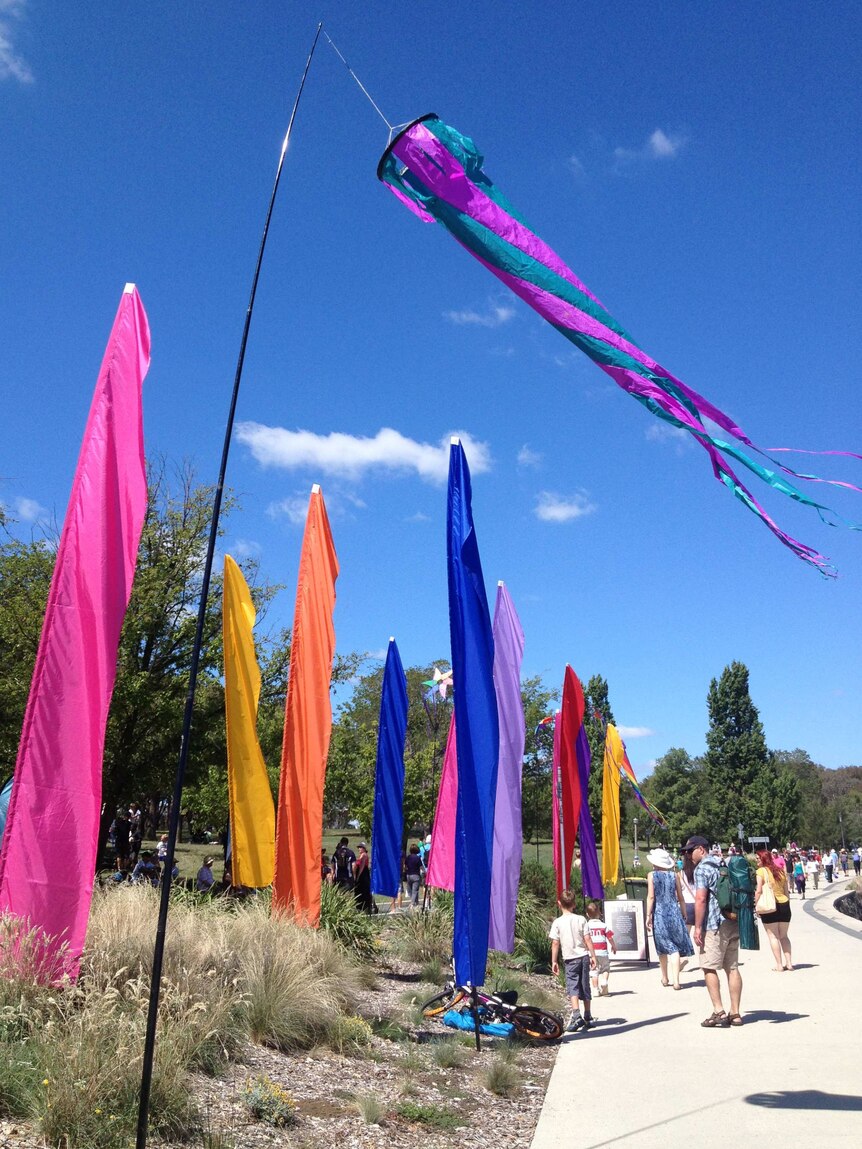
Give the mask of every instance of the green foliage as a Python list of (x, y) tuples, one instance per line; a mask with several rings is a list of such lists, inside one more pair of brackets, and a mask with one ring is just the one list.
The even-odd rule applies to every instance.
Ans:
[(553, 726), (538, 727), (539, 722), (549, 714), (554, 712), (558, 704), (559, 694), (546, 688), (538, 676), (524, 679), (521, 689), (525, 716), (525, 746), (522, 785), (522, 823), (524, 840), (528, 841), (551, 835), (551, 779), (553, 744)]
[(651, 776), (644, 781), (643, 787), (645, 795), (668, 820), (668, 830), (657, 833), (671, 845), (683, 844), (691, 834), (704, 833), (707, 822), (706, 802), (707, 796), (706, 774), (701, 760), (691, 758), (683, 748), (672, 748), (659, 759)]
[[(594, 675), (587, 681), (584, 691), (586, 709), (584, 722), (590, 748), (591, 766), (589, 789), (589, 808), (598, 839), (600, 837), (602, 806), (603, 771), (605, 728), (609, 723), (616, 724), (609, 700), (608, 683), (601, 675)], [(595, 712), (601, 715), (601, 723), (596, 719)]]
[(382, 1125), (386, 1111), (384, 1106), (374, 1094), (364, 1094), (355, 1098), (354, 1103), (355, 1108), (364, 1123), (368, 1125)]
[(396, 1113), (407, 1121), (440, 1130), (449, 1131), (463, 1127), (468, 1122), (460, 1114), (431, 1105), (423, 1104), (411, 1101), (400, 1102), (396, 1107)]
[(528, 972), (550, 969), (551, 957), (551, 942), (548, 936), (549, 920), (534, 897), (522, 890), (519, 894), (516, 909), (515, 934), (515, 958)]
[(539, 906), (553, 910), (556, 904), (556, 879), (553, 868), (531, 859), (522, 862), (520, 880), (520, 890), (534, 898)]
[(396, 921), (396, 945), (401, 955), (405, 960), (421, 964), (434, 960), (445, 962), (451, 957), (453, 920), (444, 910), (436, 907), (425, 913), (412, 912), (399, 917)]
[(345, 1015), (338, 1017), (329, 1031), (328, 1042), (331, 1048), (341, 1053), (354, 1052), (370, 1044), (373, 1034), (373, 1029), (370, 1023), (360, 1016)]
[(508, 1058), (495, 1057), (484, 1071), (481, 1078), (483, 1085), (488, 1091), (498, 1096), (511, 1097), (518, 1091), (520, 1076), (518, 1069)]
[(251, 1113), (256, 1119), (278, 1128), (294, 1124), (296, 1120), (296, 1103), (283, 1087), (263, 1074), (247, 1082), (244, 1091), (244, 1100)]
[(460, 1068), (465, 1064), (466, 1058), (465, 1050), (460, 1043), (449, 1038), (443, 1038), (432, 1043), (431, 1050), (431, 1060), (438, 1068), (447, 1069)]
[(320, 925), (343, 948), (357, 957), (368, 957), (374, 955), (379, 949), (377, 928), (372, 917), (359, 911), (352, 893), (324, 882), (321, 892), (321, 912)]

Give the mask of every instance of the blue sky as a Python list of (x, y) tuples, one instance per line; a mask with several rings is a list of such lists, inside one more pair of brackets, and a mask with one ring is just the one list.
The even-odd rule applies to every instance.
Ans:
[[(0, 498), (28, 533), (45, 513), (63, 514), (95, 378), (124, 282), (137, 283), (153, 328), (153, 363), (144, 388), (147, 452), (193, 460), (202, 481), (214, 479), (259, 235), (288, 115), (318, 19), (326, 28), (392, 124), (432, 111), (476, 140), (498, 187), (652, 356), (736, 418), (760, 445), (860, 451), (860, 98), (857, 51), (862, 13), (857, 4), (555, 4), (331, 5), (248, 3), (49, 4), (46, 0), (0, 0), (0, 192), (4, 209), (0, 287)], [(474, 476), (474, 510), (489, 594), (505, 579), (527, 632), (524, 671), (560, 684), (567, 660), (583, 678), (601, 672), (638, 773), (673, 745), (703, 752), (708, 684), (733, 659), (746, 662), (770, 747), (802, 747), (827, 767), (862, 762), (858, 724), (862, 678), (859, 603), (862, 537), (823, 525), (812, 512), (764, 492), (765, 506), (788, 532), (831, 556), (841, 577), (830, 583), (795, 558), (713, 478), (703, 451), (670, 433), (436, 228), (419, 223), (374, 178), (387, 129), (325, 41), (320, 42), (302, 103), (274, 217), (253, 323), (228, 479), (243, 503), (229, 521), (226, 550), (258, 555), (266, 576), (285, 585), (275, 615), (290, 622), (304, 508), (312, 482), (322, 483), (341, 564), (336, 622), (339, 649), (381, 652), (394, 634), (406, 664), (447, 658), (444, 447), (453, 432), (463, 432)], [(862, 485), (862, 462), (797, 457), (798, 464)], [(828, 503), (862, 521), (862, 496), (830, 490)]]

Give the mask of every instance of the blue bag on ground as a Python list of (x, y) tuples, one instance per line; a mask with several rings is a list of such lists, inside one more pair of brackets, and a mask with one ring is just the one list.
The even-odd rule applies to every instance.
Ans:
[[(443, 1015), (441, 1021), (447, 1026), (461, 1030), (475, 1032), (475, 1022), (472, 1014), (468, 1012), (462, 1013), (455, 1009), (451, 1009)], [(484, 1023), (480, 1022), (480, 1033), (490, 1036), (508, 1037), (513, 1033), (514, 1027), (511, 1023)]]

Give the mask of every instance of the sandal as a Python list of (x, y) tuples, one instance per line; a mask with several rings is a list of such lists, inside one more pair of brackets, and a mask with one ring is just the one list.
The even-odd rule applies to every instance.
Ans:
[(705, 1020), (701, 1024), (702, 1027), (709, 1028), (719, 1027), (724, 1028), (729, 1027), (732, 1023), (724, 1010), (718, 1012), (714, 1012)]
[(731, 1013), (727, 1015), (729, 1025), (733, 1027), (738, 1027), (744, 1024), (742, 1016), (738, 1013)]
[(661, 983), (663, 987), (668, 987), (670, 984), (669, 980), (665, 979), (661, 979)]

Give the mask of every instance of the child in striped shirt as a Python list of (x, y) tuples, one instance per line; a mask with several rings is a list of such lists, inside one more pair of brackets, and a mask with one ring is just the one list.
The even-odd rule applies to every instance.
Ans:
[(613, 932), (602, 919), (600, 906), (595, 902), (589, 902), (586, 907), (587, 928), (595, 949), (596, 967), (591, 973), (592, 990), (600, 996), (609, 996), (608, 986), (610, 970), (609, 946), (611, 952), (616, 953), (616, 948)]

